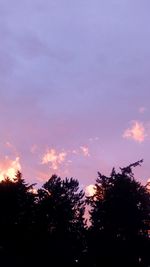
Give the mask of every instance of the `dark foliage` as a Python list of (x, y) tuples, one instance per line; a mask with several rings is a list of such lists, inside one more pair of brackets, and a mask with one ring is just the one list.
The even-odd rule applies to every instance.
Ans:
[(94, 197), (87, 199), (91, 206), (91, 227), (89, 230), (89, 252), (91, 259), (94, 259), (95, 265), (108, 266), (148, 266), (149, 263), (146, 255), (149, 247), (149, 242), (148, 233), (150, 218), (150, 196), (146, 188), (136, 181), (135, 181), (132, 168), (137, 166), (142, 162), (140, 161), (121, 169), (121, 173), (116, 173), (114, 168), (109, 178), (99, 173), (96, 182), (96, 191)]
[[(118, 173), (113, 168), (110, 178), (98, 172), (98, 176), (95, 186), (96, 187), (95, 194), (91, 197), (85, 198), (84, 193), (79, 186), (79, 182), (72, 178), (63, 180), (54, 174), (36, 193), (34, 189), (34, 185), (27, 185), (19, 172), (13, 182), (8, 178), (0, 183), (0, 266), (4, 267), (11, 266), (17, 267), (32, 266), (50, 266), (81, 267), (85, 266), (94, 267), (116, 266), (129, 267), (150, 267), (150, 258), (149, 254), (150, 244), (148, 233), (150, 228), (150, 195), (147, 189), (134, 179), (133, 168), (141, 164), (142, 160), (123, 168)], [(85, 209), (85, 205), (88, 205), (90, 209), (90, 218), (91, 226), (87, 227), (84, 217)]]
[[(38, 230), (38, 235), (48, 241), (47, 242), (46, 245), (49, 250), (49, 255), (51, 255), (51, 264), (53, 263), (54, 266), (62, 265), (67, 267), (76, 265), (76, 261), (79, 262), (81, 257), (84, 246), (84, 203), (83, 199), (84, 195), (83, 191), (79, 191), (79, 185), (78, 181), (71, 178), (70, 180), (68, 179), (62, 180), (54, 174), (49, 181), (44, 184), (42, 188), (38, 192), (39, 199), (38, 206), (37, 214)], [(43, 251), (44, 255), (47, 250), (45, 247)]]

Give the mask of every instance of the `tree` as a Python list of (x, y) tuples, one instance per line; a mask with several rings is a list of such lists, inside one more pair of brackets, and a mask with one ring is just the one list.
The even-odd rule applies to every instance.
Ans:
[[(135, 180), (132, 168), (138, 166), (143, 161), (139, 161), (124, 168), (120, 168), (122, 170), (118, 173), (113, 169), (110, 177), (105, 176), (98, 172), (98, 177), (96, 181), (96, 191), (93, 197), (89, 198), (88, 201), (91, 206), (91, 226), (90, 230), (91, 254), (96, 263), (101, 263), (102, 266), (110, 265), (114, 263), (117, 266), (137, 266), (145, 262), (145, 256), (142, 255), (142, 249), (141, 244), (145, 244), (145, 240), (148, 240), (147, 229), (148, 231), (150, 216), (150, 196), (145, 187)], [(102, 252), (98, 254), (98, 249)]]
[(29, 253), (29, 248), (31, 244), (32, 236), (31, 238), (32, 231), (32, 227), (34, 223), (33, 217), (34, 219), (35, 200), (35, 196), (32, 192), (33, 185), (26, 184), (19, 171), (13, 181), (7, 178), (0, 183), (0, 242), (1, 262), (2, 260), (2, 256), (5, 255), (5, 260), (4, 258), (5, 265), (3, 266), (7, 266), (6, 261), (10, 261), (8, 265), (13, 264), (16, 266), (20, 264), (19, 262), (21, 259), (23, 263), (26, 259), (24, 252), (25, 249), (27, 256), (27, 250)]
[[(62, 180), (59, 176), (53, 175), (43, 186), (38, 192), (39, 199), (38, 206), (38, 219), (37, 219), (40, 231), (38, 232), (43, 235), (40, 237), (45, 239), (41, 242), (45, 244), (49, 251), (51, 259), (51, 265), (52, 263), (56, 266), (60, 264), (66, 266), (73, 266), (79, 261), (82, 254), (83, 247), (84, 221), (84, 199), (83, 201), (84, 194), (82, 190), (79, 190), (79, 182), (73, 178)], [(45, 257), (48, 252), (44, 247), (43, 252)]]

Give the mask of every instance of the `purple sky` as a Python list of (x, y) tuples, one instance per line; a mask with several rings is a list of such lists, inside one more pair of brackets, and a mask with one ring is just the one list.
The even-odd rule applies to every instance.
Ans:
[(47, 179), (53, 173), (57, 173), (63, 176), (72, 176), (79, 179), (82, 186), (93, 183), (98, 170), (108, 174), (113, 166), (124, 166), (144, 157), (144, 163), (142, 168), (137, 169), (138, 177), (145, 182), (150, 176), (150, 110), (149, 106), (150, 94), (150, 20), (149, 12), (150, 6), (149, 0), (121, 0), (108, 1), (104, 0), (79, 0), (75, 1), (67, 0), (0, 0), (0, 119), (1, 123), (0, 134), (0, 172), (9, 164), (18, 157), (25, 179), (31, 182), (35, 181), (40, 183)]

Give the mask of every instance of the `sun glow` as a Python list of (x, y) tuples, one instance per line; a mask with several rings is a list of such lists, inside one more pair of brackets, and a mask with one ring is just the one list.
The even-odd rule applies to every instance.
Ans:
[(18, 157), (17, 156), (15, 160), (8, 159), (10, 158), (6, 156), (4, 160), (0, 162), (0, 181), (2, 181), (6, 179), (7, 177), (11, 180), (14, 181), (17, 171), (21, 171), (21, 169), (20, 158)]
[(85, 189), (85, 193), (87, 197), (95, 196), (94, 195), (96, 191), (96, 189), (95, 185), (92, 184), (88, 185)]

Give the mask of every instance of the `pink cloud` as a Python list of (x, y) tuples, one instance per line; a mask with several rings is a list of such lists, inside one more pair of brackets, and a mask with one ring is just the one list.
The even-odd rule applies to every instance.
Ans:
[(5, 143), (5, 146), (17, 157), (19, 153), (18, 152), (15, 146), (16, 145), (14, 145), (8, 141)]
[(89, 149), (87, 146), (81, 146), (80, 148), (82, 152), (85, 157), (89, 157), (90, 156)]
[(54, 170), (58, 170), (59, 166), (65, 161), (67, 154), (66, 152), (58, 152), (54, 149), (50, 149), (43, 157), (42, 160), (42, 164), (50, 164), (50, 167)]
[(131, 127), (125, 130), (125, 132), (123, 134), (123, 138), (135, 140), (134, 141), (141, 143), (144, 142), (145, 139), (147, 135), (146, 132), (146, 130), (142, 122), (137, 121), (133, 121)]

